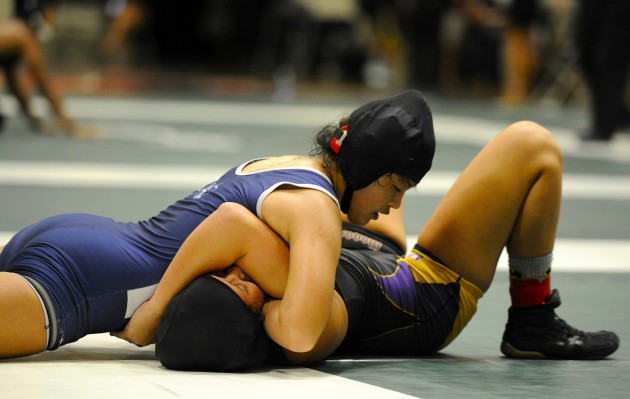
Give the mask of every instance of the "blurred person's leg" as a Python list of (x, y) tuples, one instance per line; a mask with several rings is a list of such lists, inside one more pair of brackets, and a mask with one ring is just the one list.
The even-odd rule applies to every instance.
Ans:
[(414, 0), (402, 0), (396, 2), (396, 8), (400, 30), (407, 44), (407, 84), (411, 87), (422, 89), (435, 88), (439, 86), (440, 78), (439, 74), (442, 52), (442, 21), (445, 13), (451, 5), (443, 0), (418, 1)]
[(503, 52), (504, 61), (502, 91), (501, 100), (508, 104), (519, 104), (527, 100), (538, 64), (536, 52), (533, 41), (533, 25), (539, 13), (537, 0), (514, 0), (507, 12), (509, 22), (504, 33)]
[[(118, 54), (134, 32), (142, 25), (145, 19), (145, 9), (138, 1), (132, 0), (127, 0), (118, 8), (106, 9), (106, 13), (110, 14), (112, 19), (104, 36), (101, 43), (102, 52), (107, 56), (114, 56)], [(108, 4), (115, 3), (110, 1)]]

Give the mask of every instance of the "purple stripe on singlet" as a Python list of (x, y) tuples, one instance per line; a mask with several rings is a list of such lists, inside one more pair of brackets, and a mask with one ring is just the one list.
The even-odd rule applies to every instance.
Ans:
[(415, 287), (416, 283), (408, 266), (403, 260), (398, 260), (398, 266), (394, 272), (388, 275), (382, 275), (371, 269), (371, 271), (387, 297), (398, 307), (407, 312), (415, 314), (417, 306), (416, 292)]

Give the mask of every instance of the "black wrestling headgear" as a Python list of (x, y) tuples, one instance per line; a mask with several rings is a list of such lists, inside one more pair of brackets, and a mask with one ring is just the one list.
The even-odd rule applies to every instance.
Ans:
[(262, 364), (268, 356), (270, 342), (265, 333), (261, 322), (248, 306), (223, 282), (209, 275), (205, 275), (196, 279), (172, 300), (166, 309), (156, 332), (156, 354), (162, 365), (169, 369), (180, 370), (215, 371), (231, 371), (247, 369)]
[(430, 169), (435, 150), (435, 139), (431, 112), (425, 99), (419, 91), (410, 90), (395, 96), (376, 100), (363, 105), (350, 114), (347, 127), (347, 135), (333, 138), (330, 146), (342, 160), (341, 172), (347, 184), (341, 203), (342, 211), (347, 213), (353, 191), (366, 187), (386, 173), (395, 173), (413, 181), (417, 184)]

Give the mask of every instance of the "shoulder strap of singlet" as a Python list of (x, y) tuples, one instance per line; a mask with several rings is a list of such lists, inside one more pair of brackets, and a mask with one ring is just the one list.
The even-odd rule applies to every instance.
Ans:
[(296, 173), (292, 175), (297, 178), (294, 180), (282, 180), (273, 184), (262, 193), (258, 199), (256, 207), (257, 216), (262, 219), (262, 205), (267, 196), (274, 191), (280, 186), (287, 185), (301, 188), (317, 190), (325, 194), (331, 198), (339, 209), (339, 201), (333, 188), (332, 183), (329, 178), (319, 171), (313, 168), (301, 166), (288, 167), (272, 169), (257, 172), (243, 173), (243, 168), (252, 162), (264, 158), (259, 158), (244, 163), (235, 169), (235, 175), (249, 175), (277, 171), (288, 171), (303, 172), (308, 175), (315, 176), (322, 183), (302, 181), (299, 177), (301, 173)]

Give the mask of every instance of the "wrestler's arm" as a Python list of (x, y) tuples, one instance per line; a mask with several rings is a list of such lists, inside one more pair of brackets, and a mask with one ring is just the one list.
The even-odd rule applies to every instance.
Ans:
[[(266, 309), (265, 327), (271, 338), (281, 346), (295, 352), (306, 352), (312, 349), (324, 330), (329, 320), (333, 294), (335, 272), (340, 250), (340, 217), (335, 203), (324, 194), (314, 190), (280, 190), (269, 195), (265, 202), (264, 211), (267, 220), (286, 243), (281, 240), (269, 240), (268, 244), (257, 241), (253, 247), (247, 238), (252, 226), (246, 223), (235, 223), (234, 207), (241, 207), (235, 204), (224, 204), (193, 231), (180, 248), (161, 280), (152, 298), (139, 307), (123, 331), (111, 334), (140, 346), (152, 343), (161, 315), (171, 299), (196, 277), (202, 274), (222, 270), (233, 264), (257, 264), (257, 267), (245, 271), (269, 296), (284, 297), (282, 301), (272, 302)], [(291, 249), (287, 276), (286, 266), (287, 261), (276, 254), (287, 253), (279, 247), (288, 243)]]
[(347, 332), (348, 322), (348, 317), (345, 303), (338, 293), (334, 292), (329, 320), (313, 349), (307, 352), (294, 352), (284, 349), (284, 354), (289, 362), (295, 364), (311, 364), (323, 360), (335, 351), (341, 344)]
[(201, 274), (221, 271), (234, 264), (254, 264), (260, 269), (259, 274), (263, 272), (277, 277), (264, 279), (258, 285), (271, 296), (281, 296), (287, 278), (288, 250), (285, 242), (271, 234), (257, 236), (255, 242), (248, 240), (252, 230), (264, 224), (239, 204), (227, 203), (222, 205), (202, 222), (186, 239), (171, 262), (151, 298), (137, 309), (123, 331), (112, 332), (113, 335), (140, 346), (144, 346), (154, 342), (156, 329), (161, 316), (171, 299), (193, 280)]
[(341, 247), (341, 220), (337, 204), (324, 194), (316, 190), (294, 189), (273, 191), (264, 202), (262, 212), (264, 220), (289, 244), (290, 252), (287, 286), (282, 300), (269, 303), (265, 309), (265, 328), (269, 336), (277, 343), (289, 351), (304, 353), (312, 350), (320, 338), (330, 318), (333, 299), (335, 275)]

